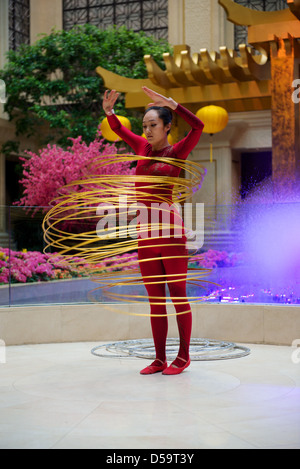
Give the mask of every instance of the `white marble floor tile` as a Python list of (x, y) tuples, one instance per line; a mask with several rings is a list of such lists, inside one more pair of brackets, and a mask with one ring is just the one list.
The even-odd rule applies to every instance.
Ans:
[(73, 343), (7, 347), (7, 363), (0, 365), (0, 449), (29, 448), (38, 449), (59, 448), (150, 449), (201, 449), (300, 448), (300, 365), (291, 361), (292, 347), (250, 345), (251, 355), (245, 358), (205, 362), (192, 362), (192, 366), (179, 376), (140, 376), (139, 371), (149, 362), (135, 358), (100, 358), (91, 354), (91, 349), (98, 344), (86, 343)]

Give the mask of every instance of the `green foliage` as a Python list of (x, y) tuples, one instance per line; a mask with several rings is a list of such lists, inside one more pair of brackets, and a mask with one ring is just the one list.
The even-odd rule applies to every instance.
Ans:
[[(145, 54), (150, 54), (163, 69), (162, 53), (171, 50), (166, 41), (159, 41), (147, 36), (142, 32), (138, 33), (128, 30), (124, 27), (101, 30), (91, 24), (82, 26), (78, 26), (69, 31), (53, 31), (50, 35), (41, 37), (34, 45), (23, 45), (16, 51), (8, 52), (8, 61), (4, 69), (0, 71), (0, 78), (6, 82), (7, 99), (5, 110), (15, 123), (17, 135), (35, 136), (34, 135), (44, 136), (42, 143), (56, 142), (62, 146), (68, 146), (68, 137), (77, 138), (80, 134), (86, 143), (93, 141), (97, 127), (104, 116), (101, 105), (103, 90), (103, 82), (94, 69), (99, 66), (126, 77), (137, 78), (146, 78), (147, 74), (143, 58)], [(124, 100), (121, 99), (116, 110), (120, 115), (128, 115), (124, 105)], [(134, 131), (141, 131), (136, 126), (137, 119), (131, 118)]]

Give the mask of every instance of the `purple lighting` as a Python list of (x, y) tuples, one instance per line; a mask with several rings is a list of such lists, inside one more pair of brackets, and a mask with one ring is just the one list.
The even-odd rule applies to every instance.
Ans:
[(300, 305), (300, 188), (295, 186), (293, 194), (283, 195), (275, 200), (271, 180), (267, 179), (258, 184), (242, 202), (238, 202), (234, 208), (233, 232), (237, 234), (234, 244), (226, 250), (232, 249), (232, 253), (239, 253), (241, 261), (235, 266), (217, 267), (211, 277), (214, 282), (220, 285), (220, 289), (212, 289), (209, 301), (223, 303), (249, 303), (295, 305)]
[(254, 206), (250, 211), (248, 219), (248, 226), (243, 235), (244, 239), (244, 243), (251, 265), (255, 266), (259, 276), (267, 278), (269, 277), (280, 281), (293, 283), (299, 279), (300, 275), (300, 205), (296, 203), (292, 204), (277, 204)]

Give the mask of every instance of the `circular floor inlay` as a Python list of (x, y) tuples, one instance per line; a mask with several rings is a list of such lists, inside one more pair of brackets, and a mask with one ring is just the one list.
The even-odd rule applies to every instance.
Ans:
[[(192, 361), (207, 360), (219, 360), (244, 357), (250, 354), (250, 349), (230, 342), (212, 340), (208, 339), (196, 338), (191, 340), (190, 351), (190, 356)], [(121, 341), (108, 344), (104, 344), (94, 347), (91, 352), (94, 355), (101, 357), (135, 357), (149, 359), (155, 359), (155, 349), (152, 339), (143, 339), (139, 340), (133, 340)], [(176, 358), (178, 351), (179, 343), (179, 339), (167, 339), (167, 359), (172, 360)]]

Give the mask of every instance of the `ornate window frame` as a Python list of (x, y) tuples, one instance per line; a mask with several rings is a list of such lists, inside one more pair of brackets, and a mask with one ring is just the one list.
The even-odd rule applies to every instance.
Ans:
[(15, 50), (22, 44), (30, 44), (30, 0), (9, 0), (8, 8), (9, 28), (9, 50)]
[(68, 30), (74, 26), (87, 23), (92, 24), (102, 29), (105, 29), (114, 25), (119, 26), (124, 25), (128, 28), (137, 32), (143, 30), (147, 35), (151, 35), (159, 39), (168, 39), (168, 0), (63, 0), (63, 29)]

